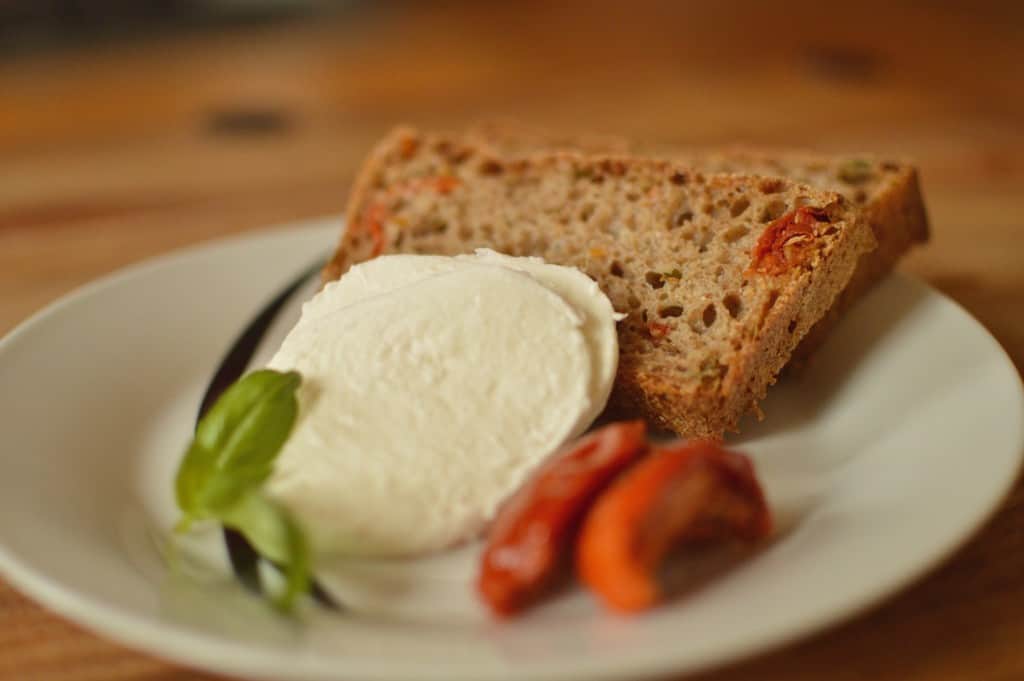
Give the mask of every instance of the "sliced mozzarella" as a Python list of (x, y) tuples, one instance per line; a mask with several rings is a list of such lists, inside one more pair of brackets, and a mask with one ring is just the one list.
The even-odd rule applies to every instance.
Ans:
[(540, 257), (516, 257), (505, 255), (489, 249), (478, 249), (474, 256), (456, 256), (461, 261), (471, 261), (497, 265), (528, 273), (549, 289), (563, 297), (583, 319), (583, 330), (591, 360), (591, 378), (589, 394), (592, 403), (575, 435), (580, 434), (597, 418), (607, 403), (617, 371), (619, 352), (616, 322), (625, 316), (616, 312), (607, 296), (594, 281), (577, 268), (548, 264)]
[(337, 308), (338, 287), (326, 287), (315, 304), (337, 310), (323, 317), (305, 313), (269, 364), (270, 368), (299, 371), (305, 377), (299, 392), (300, 420), (279, 456), (267, 490), (296, 514), (320, 552), (368, 556), (414, 555), (447, 547), (478, 534), (498, 507), (539, 463), (567, 439), (589, 408), (590, 362), (579, 314), (560, 297), (525, 274), (498, 267), (469, 267), (419, 280), (398, 292)]
[(565, 299), (583, 319), (583, 330), (591, 361), (591, 377), (588, 393), (591, 405), (573, 429), (572, 436), (580, 435), (598, 416), (607, 402), (616, 374), (618, 359), (618, 343), (615, 323), (621, 316), (616, 313), (610, 301), (595, 282), (576, 268), (548, 264), (542, 258), (508, 256), (489, 249), (478, 249), (475, 254), (452, 257), (420, 255), (393, 255), (381, 256), (355, 266), (341, 279), (326, 285), (325, 292), (330, 291), (330, 295), (316, 297), (304, 305), (303, 315), (314, 319), (332, 314), (348, 305), (416, 283), (426, 277), (463, 268), (478, 266), (502, 267), (527, 273), (539, 282)]
[(425, 255), (383, 255), (353, 266), (340, 279), (326, 283), (320, 293), (305, 303), (302, 309), (302, 318), (311, 320), (331, 315), (348, 306), (397, 289), (434, 275), (451, 272), (459, 267), (458, 262), (452, 257)]

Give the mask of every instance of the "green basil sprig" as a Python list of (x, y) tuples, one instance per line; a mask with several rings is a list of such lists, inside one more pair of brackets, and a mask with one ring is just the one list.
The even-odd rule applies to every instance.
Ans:
[(262, 485), (271, 474), (274, 460), (290, 434), (298, 412), (296, 393), (302, 378), (297, 372), (284, 373), (271, 370), (258, 370), (248, 374), (229, 387), (200, 421), (177, 474), (175, 485), (177, 503), (183, 514), (175, 529), (184, 533), (195, 521), (214, 520), (243, 534), (259, 553), (284, 569), (286, 586), (274, 602), (283, 609), (290, 609), (298, 597), (310, 589), (310, 551), (303, 533), (289, 513), (262, 493)]

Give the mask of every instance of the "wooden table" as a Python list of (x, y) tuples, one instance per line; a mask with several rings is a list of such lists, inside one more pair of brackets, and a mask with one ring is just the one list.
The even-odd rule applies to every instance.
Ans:
[[(484, 116), (507, 115), (558, 128), (593, 128), (668, 142), (760, 142), (911, 156), (919, 161), (934, 231), (933, 243), (908, 258), (904, 267), (957, 300), (996, 334), (1019, 368), (1024, 364), (1024, 14), (1019, 3), (981, 4), (969, 9), (883, 2), (786, 5), (730, 2), (640, 4), (607, 2), (567, 9), (545, 4), (495, 6), (483, 4), (365, 6), (325, 19), (165, 35), (0, 57), (0, 333), (74, 286), (136, 260), (185, 245), (282, 221), (338, 212), (363, 153), (390, 125), (403, 121), (450, 128)], [(856, 620), (796, 645), (712, 674), (706, 679), (1007, 679), (1024, 677), (1024, 487), (1019, 482), (1000, 514), (951, 561), (908, 591)], [(61, 620), (0, 583), (0, 680), (165, 681), (208, 678), (120, 648)]]

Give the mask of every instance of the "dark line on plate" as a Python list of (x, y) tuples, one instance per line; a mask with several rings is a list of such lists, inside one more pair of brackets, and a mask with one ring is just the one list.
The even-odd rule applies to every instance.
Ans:
[[(198, 411), (196, 425), (226, 389), (241, 377), (271, 325), (284, 306), (307, 281), (322, 270), (326, 261), (319, 261), (300, 274), (263, 307), (257, 316), (248, 324), (223, 357), (207, 388)], [(252, 592), (262, 593), (258, 570), (260, 556), (241, 533), (225, 527), (223, 533), (228, 555), (234, 572), (241, 583)], [(340, 609), (338, 604), (314, 579), (311, 589), (312, 598), (329, 609)]]
[(258, 594), (262, 592), (261, 584), (258, 573), (259, 555), (241, 533), (229, 528), (223, 528), (223, 536), (232, 568), (238, 580), (250, 591)]
[(319, 263), (305, 270), (264, 306), (257, 316), (248, 324), (223, 357), (207, 388), (198, 411), (196, 422), (200, 420), (227, 388), (241, 377), (252, 358), (260, 342), (283, 307), (308, 280), (322, 269), (324, 262)]

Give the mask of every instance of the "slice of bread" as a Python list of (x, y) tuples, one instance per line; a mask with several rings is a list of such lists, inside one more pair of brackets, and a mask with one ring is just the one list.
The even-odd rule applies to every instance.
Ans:
[(692, 152), (687, 156), (680, 156), (681, 161), (709, 172), (746, 172), (758, 174), (779, 174), (811, 186), (841, 193), (858, 209), (875, 236), (878, 247), (861, 259), (852, 278), (831, 309), (810, 331), (794, 354), (795, 361), (804, 362), (824, 342), (832, 328), (845, 312), (894, 269), (898, 262), (915, 244), (926, 242), (929, 237), (928, 221), (915, 167), (906, 163), (882, 159), (866, 154), (829, 156), (797, 151), (736, 149), (715, 153)]
[(828, 313), (813, 327), (794, 352), (794, 363), (806, 361), (827, 337), (832, 328), (845, 312), (888, 274), (914, 245), (929, 240), (929, 227), (916, 169), (908, 163), (879, 158), (869, 154), (828, 155), (798, 150), (736, 147), (719, 150), (661, 145), (651, 146), (633, 144), (623, 138), (591, 134), (574, 137), (537, 129), (509, 120), (494, 120), (477, 124), (467, 133), (478, 143), (505, 157), (512, 158), (556, 150), (577, 151), (598, 155), (632, 153), (659, 158), (670, 158), (702, 173), (736, 173), (786, 177), (801, 183), (842, 194), (859, 209), (875, 236), (878, 247), (860, 259), (856, 272)]
[(457, 254), (485, 246), (511, 255), (537, 255), (553, 263), (576, 266), (597, 281), (618, 310), (629, 314), (619, 325), (620, 363), (612, 404), (685, 436), (717, 437), (736, 427), (741, 416), (756, 405), (810, 327), (824, 315), (852, 275), (859, 257), (876, 246), (870, 229), (845, 197), (785, 179), (726, 174), (704, 175), (673, 161), (589, 156), (555, 151), (509, 160), (466, 137), (422, 133), (399, 128), (382, 141), (368, 159), (348, 201), (346, 231), (324, 278), (337, 278), (353, 264), (386, 252)]

